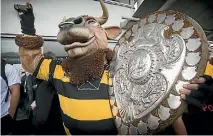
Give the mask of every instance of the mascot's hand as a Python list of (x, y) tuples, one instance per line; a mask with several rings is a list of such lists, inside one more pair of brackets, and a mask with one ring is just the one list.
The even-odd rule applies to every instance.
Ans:
[(21, 27), (23, 35), (24, 34), (31, 35), (35, 35), (36, 31), (34, 27), (34, 23), (35, 19), (33, 12), (33, 8), (31, 4), (29, 3), (26, 4), (27, 6), (26, 10), (23, 10), (18, 7), (18, 5), (14, 5), (15, 10), (18, 12), (19, 16), (21, 19), (20, 24), (21, 22)]
[(203, 76), (199, 77), (201, 78), (195, 80), (190, 83), (192, 84), (186, 84), (183, 86), (184, 88), (180, 90), (181, 95), (183, 99), (185, 99), (188, 104), (188, 112), (194, 112), (201, 111), (204, 104), (209, 104), (209, 101), (211, 101), (211, 98), (210, 98), (213, 94), (213, 78), (209, 76), (205, 75)]

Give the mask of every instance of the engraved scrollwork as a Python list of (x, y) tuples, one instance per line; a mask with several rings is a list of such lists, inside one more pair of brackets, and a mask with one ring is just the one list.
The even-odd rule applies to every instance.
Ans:
[[(130, 123), (136, 119), (139, 119), (148, 114), (152, 110), (159, 104), (170, 89), (169, 85), (168, 87), (169, 80), (165, 74), (161, 73), (161, 70), (168, 68), (167, 65), (174, 63), (179, 59), (183, 51), (183, 38), (177, 35), (174, 35), (170, 38), (164, 38), (164, 31), (168, 29), (167, 25), (162, 24), (152, 23), (153, 24), (148, 24), (143, 27), (139, 28), (131, 42), (127, 43), (121, 45), (118, 50), (116, 59), (115, 74), (113, 81), (114, 89), (114, 93), (121, 118), (124, 123)], [(152, 122), (151, 125), (154, 129), (156, 125), (152, 126)]]
[[(133, 108), (137, 109), (133, 114), (135, 118), (139, 118), (147, 114), (146, 109), (147, 109), (156, 102), (159, 98), (160, 97), (164, 94), (166, 89), (167, 89), (167, 83), (165, 77), (159, 74), (155, 74), (157, 75), (152, 75), (155, 77), (152, 77), (148, 83), (144, 86), (138, 85), (136, 89), (132, 90), (135, 92), (132, 92), (130, 98), (133, 100), (135, 100), (135, 107)], [(142, 90), (144, 91), (139, 91)], [(137, 99), (134, 99), (135, 98)]]
[(181, 43), (183, 39), (178, 35), (174, 35), (170, 41), (168, 42), (167, 42), (166, 46), (167, 50), (165, 54), (166, 54), (167, 62), (168, 64), (173, 62), (177, 60), (180, 56), (183, 50), (183, 45), (179, 43)]

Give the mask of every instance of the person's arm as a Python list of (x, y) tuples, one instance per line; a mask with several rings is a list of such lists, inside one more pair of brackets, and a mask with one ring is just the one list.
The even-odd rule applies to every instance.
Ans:
[[(194, 113), (201, 112), (203, 107), (203, 104), (212, 103), (213, 95), (213, 79), (211, 76), (205, 75), (197, 79), (194, 80), (190, 83), (192, 84), (186, 84), (182, 87), (184, 88), (180, 90), (181, 96), (184, 100), (185, 99), (188, 105), (188, 109), (187, 107), (189, 113)], [(185, 126), (181, 118), (179, 118), (173, 125), (172, 124), (173, 128), (177, 134), (185, 135), (187, 134)]]
[(9, 87), (11, 91), (11, 95), (10, 106), (8, 111), (11, 116), (14, 117), (14, 115), (16, 111), (17, 106), (18, 106), (20, 95), (20, 84), (15, 84), (11, 86), (9, 86)]
[(9, 114), (13, 117), (16, 111), (17, 106), (18, 106), (20, 95), (20, 86), (21, 82), (20, 75), (17, 69), (13, 66), (8, 64), (7, 66), (6, 64), (7, 71), (6, 75), (8, 80), (8, 84), (11, 94), (10, 106), (8, 110)]
[(179, 117), (172, 125), (172, 127), (177, 135), (187, 135), (187, 133), (186, 128), (182, 119), (182, 117)]
[[(17, 10), (20, 18), (21, 19), (20, 24), (21, 22), (22, 35), (17, 35), (15, 39), (16, 44), (19, 46), (19, 54), (22, 67), (26, 72), (32, 73), (38, 78), (44, 80), (48, 80), (49, 72), (49, 65), (51, 61), (47, 59), (43, 60), (43, 56), (41, 47), (43, 46), (43, 40), (41, 36), (36, 35), (36, 31), (34, 27), (34, 23), (35, 19), (32, 6), (31, 4), (27, 3), (28, 6), (27, 11), (25, 11)], [(17, 9), (16, 7), (15, 5), (15, 9)]]

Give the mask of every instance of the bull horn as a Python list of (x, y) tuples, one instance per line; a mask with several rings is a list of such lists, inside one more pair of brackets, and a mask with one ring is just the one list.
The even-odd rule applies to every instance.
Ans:
[(66, 18), (66, 16), (64, 16), (62, 22), (65, 22)]
[(102, 25), (107, 22), (109, 15), (108, 11), (106, 6), (102, 0), (99, 0), (103, 11), (103, 15), (102, 16), (97, 18), (97, 22), (98, 21), (100, 25)]

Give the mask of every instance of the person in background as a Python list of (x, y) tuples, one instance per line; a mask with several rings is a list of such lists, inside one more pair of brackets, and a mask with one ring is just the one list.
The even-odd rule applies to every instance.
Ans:
[(7, 65), (5, 61), (1, 59), (1, 134), (3, 135), (7, 135), (12, 134), (13, 128), (14, 123), (13, 118), (15, 114), (17, 106), (19, 102), (20, 92), (20, 86), (21, 82), (20, 75), (18, 71), (13, 65), (8, 64)]
[(183, 115), (183, 120), (187, 130), (187, 134), (192, 135), (212, 135), (213, 133), (212, 124), (211, 126), (213, 119), (213, 79), (211, 76), (205, 75), (203, 76), (202, 76), (198, 79), (194, 80), (191, 84), (187, 84), (183, 86), (185, 87), (180, 91), (183, 95), (182, 94), (183, 99), (185, 99), (188, 104), (187, 113)]
[(32, 123), (32, 111), (30, 107), (31, 103), (33, 100), (33, 94), (34, 90), (31, 84), (32, 82), (32, 77), (31, 79), (32, 74), (27, 72), (22, 69), (21, 70), (21, 79), (20, 94), (20, 98), (18, 107), (15, 116), (14, 120), (15, 120), (14, 124), (14, 128), (13, 133), (15, 135), (29, 135), (33, 134), (34, 129), (34, 125)]
[(192, 84), (187, 84), (183, 86), (184, 88), (180, 90), (181, 95), (182, 93), (182, 97), (188, 104), (187, 113), (183, 115), (183, 120), (186, 127), (187, 133), (187, 134), (192, 135), (213, 135), (212, 123), (213, 119), (213, 44), (210, 44), (209, 49), (209, 53), (210, 53), (209, 57), (209, 61), (206, 67), (206, 70), (204, 75), (197, 79), (196, 79), (190, 83)]
[[(36, 99), (34, 109), (34, 116), (37, 123), (37, 127), (35, 131), (35, 134), (38, 135), (65, 135), (64, 127), (63, 126), (61, 116), (61, 112), (60, 108), (59, 99), (56, 91), (54, 87), (51, 82), (47, 81), (42, 81), (35, 93), (37, 98), (39, 98), (40, 99)], [(56, 60), (56, 56), (54, 53), (49, 51), (49, 52), (44, 53), (44, 58), (47, 59), (51, 59)]]

